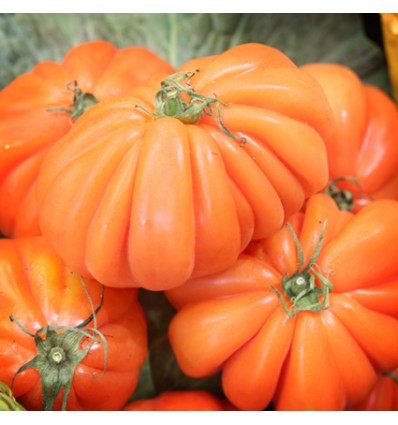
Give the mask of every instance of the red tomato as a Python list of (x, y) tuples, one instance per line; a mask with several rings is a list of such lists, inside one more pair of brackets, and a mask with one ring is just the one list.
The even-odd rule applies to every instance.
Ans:
[(133, 401), (123, 408), (124, 411), (217, 411), (236, 410), (231, 404), (206, 391), (200, 390), (175, 390), (173, 391), (167, 391), (153, 398)]
[(203, 377), (221, 370), (223, 387), (226, 397), (241, 410), (262, 410), (272, 401), (277, 410), (341, 410), (359, 403), (368, 395), (376, 381), (376, 374), (398, 368), (398, 264), (394, 247), (398, 238), (398, 200), (377, 200), (356, 214), (340, 210), (332, 199), (324, 194), (317, 194), (310, 198), (305, 211), (292, 215), (288, 224), (269, 238), (253, 242), (233, 266), (222, 272), (206, 277), (191, 280), (181, 287), (166, 292), (168, 298), (178, 310), (169, 327), (169, 338), (180, 367), (190, 377)]
[(37, 176), (43, 158), (48, 148), (69, 131), (80, 114), (97, 101), (111, 98), (127, 92), (136, 86), (145, 83), (147, 79), (158, 73), (173, 72), (173, 68), (166, 62), (148, 49), (141, 47), (128, 47), (119, 49), (107, 41), (92, 41), (80, 44), (70, 50), (60, 64), (50, 61), (42, 62), (35, 66), (31, 72), (21, 75), (0, 91), (0, 154), (1, 158), (0, 173), (0, 232), (9, 237), (39, 235), (40, 233), (35, 193)]
[(350, 69), (342, 65), (314, 63), (306, 65), (301, 68), (318, 80), (325, 92), (335, 116), (335, 123), (333, 135), (326, 141), (329, 163), (330, 181), (338, 180), (336, 184), (336, 195), (342, 198), (342, 208), (351, 208), (356, 211), (374, 199), (380, 199), (389, 198), (398, 199), (398, 108), (391, 98), (380, 89), (372, 85), (362, 83), (358, 76)]
[[(44, 393), (48, 393), (58, 375), (67, 382), (61, 381), (66, 389), (72, 378), (66, 410), (121, 410), (136, 387), (141, 367), (147, 353), (146, 319), (137, 297), (137, 289), (120, 289), (104, 288), (103, 303), (93, 320), (81, 327), (99, 305), (103, 286), (95, 281), (84, 279), (88, 295), (79, 277), (66, 268), (40, 236), (14, 239), (0, 239), (0, 380), (12, 387), (14, 395), (27, 410), (38, 410), (51, 408), (50, 394), (43, 400), (42, 383), (46, 386)], [(28, 368), (15, 375), (19, 369), (34, 358), (39, 359), (35, 361), (35, 368)], [(62, 389), (55, 401), (54, 410), (60, 409), (63, 401)], [(82, 358), (82, 351), (88, 349), (87, 353)], [(81, 332), (88, 331), (92, 338)], [(38, 370), (43, 372), (42, 380)], [(92, 337), (96, 337), (99, 343), (95, 342)], [(101, 338), (99, 331), (107, 343)]]
[(133, 90), (131, 95), (94, 105), (63, 139), (50, 150), (42, 166), (38, 184), (41, 228), (44, 236), (69, 266), (80, 274), (92, 277), (111, 286), (138, 286), (153, 290), (163, 290), (178, 286), (190, 278), (219, 271), (231, 265), (251, 240), (265, 237), (280, 228), (288, 216), (302, 207), (305, 199), (326, 186), (328, 174), (324, 140), (330, 132), (332, 123), (331, 111), (322, 90), (316, 81), (298, 68), (281, 52), (261, 44), (244, 44), (212, 57), (193, 60), (181, 66), (177, 74), (156, 78), (149, 84)]
[(351, 410), (360, 411), (398, 411), (398, 381), (397, 377), (398, 369), (395, 373), (387, 375), (378, 375), (376, 383), (371, 392), (365, 400), (358, 405), (354, 406)]

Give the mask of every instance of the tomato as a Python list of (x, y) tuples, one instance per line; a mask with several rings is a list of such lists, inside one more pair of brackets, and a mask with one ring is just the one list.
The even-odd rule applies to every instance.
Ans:
[(331, 111), (322, 90), (316, 81), (298, 68), (278, 50), (259, 44), (242, 44), (215, 56), (192, 60), (182, 66), (176, 74), (155, 78), (147, 85), (133, 89), (130, 95), (94, 105), (50, 151), (43, 162), (38, 182), (38, 193), (41, 229), (44, 236), (70, 268), (84, 276), (92, 277), (113, 287), (141, 287), (151, 290), (164, 290), (179, 286), (188, 279), (219, 271), (233, 264), (251, 240), (265, 237), (280, 228), (288, 216), (302, 207), (305, 199), (326, 185), (328, 176), (325, 142), (333, 124)]
[(305, 210), (292, 215), (287, 225), (269, 237), (259, 241), (253, 241), (233, 266), (222, 272), (189, 281), (180, 287), (166, 292), (167, 297), (177, 311), (170, 324), (168, 335), (178, 363), (184, 373), (192, 377), (202, 377), (221, 371), (224, 394), (238, 408), (244, 410), (261, 410), (272, 402), (277, 410), (341, 410), (359, 403), (369, 394), (376, 381), (376, 374), (394, 370), (398, 365), (398, 264), (394, 247), (398, 238), (398, 200), (376, 200), (356, 214), (339, 210), (336, 203), (327, 194), (319, 193), (309, 199)]
[(173, 72), (173, 67), (148, 49), (136, 46), (119, 49), (107, 41), (92, 41), (79, 44), (68, 51), (61, 64), (50, 61), (44, 61), (35, 66), (31, 72), (21, 75), (0, 91), (0, 153), (1, 157), (0, 174), (0, 232), (9, 237), (40, 235), (37, 206), (35, 194), (37, 176), (43, 158), (49, 147), (70, 130), (76, 120), (87, 108), (99, 101), (111, 98), (124, 93), (137, 85), (145, 83), (147, 79), (158, 73)]
[(356, 73), (344, 65), (315, 63), (303, 66), (301, 69), (313, 76), (322, 85), (335, 116), (335, 123), (333, 135), (326, 141), (329, 165), (330, 181), (335, 182), (334, 193), (339, 199), (343, 208), (347, 208), (356, 211), (374, 199), (380, 199), (389, 198), (398, 199), (398, 108), (391, 98), (383, 91), (375, 86), (368, 84), (364, 84)]
[(215, 411), (236, 410), (231, 404), (207, 391), (203, 390), (169, 390), (153, 398), (137, 400), (131, 402), (124, 407), (123, 411)]
[(67, 268), (41, 236), (0, 240), (0, 380), (12, 388), (15, 398), (28, 410), (59, 410), (66, 399), (66, 410), (119, 410), (124, 406), (137, 385), (139, 374), (147, 352), (146, 318), (139, 303), (136, 289), (119, 289), (107, 288), (93, 280), (82, 280)]
[(398, 369), (394, 373), (383, 375), (378, 375), (376, 383), (368, 397), (358, 405), (354, 406), (351, 410), (360, 411), (398, 411), (398, 381), (397, 377)]

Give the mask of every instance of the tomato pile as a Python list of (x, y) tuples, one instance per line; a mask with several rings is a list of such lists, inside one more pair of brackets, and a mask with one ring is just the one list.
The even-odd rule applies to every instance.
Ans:
[[(0, 91), (0, 281), (0, 410), (398, 410), (398, 263), (394, 247), (398, 238), (398, 109), (392, 98), (376, 87), (364, 84), (353, 71), (339, 64), (313, 63), (298, 67), (280, 50), (258, 43), (241, 44), (214, 56), (193, 58), (176, 69), (145, 47), (118, 48), (106, 41), (91, 41), (72, 47), (61, 63), (46, 61), (20, 76)], [(148, 326), (145, 308), (140, 304), (139, 291), (162, 292), (175, 311), (166, 333), (181, 372), (192, 379), (221, 374), (222, 397), (206, 390), (168, 390), (150, 399), (131, 401), (148, 351)]]

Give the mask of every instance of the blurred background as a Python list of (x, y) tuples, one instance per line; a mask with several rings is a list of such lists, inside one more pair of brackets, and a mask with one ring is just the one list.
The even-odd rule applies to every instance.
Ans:
[(0, 88), (5, 86), (16, 76), (31, 69), (36, 63), (46, 60), (61, 61), (66, 52), (79, 42), (96, 39), (105, 39), (113, 43), (118, 47), (137, 45), (148, 47), (176, 67), (193, 57), (218, 53), (235, 45), (247, 42), (260, 42), (278, 48), (298, 65), (310, 62), (336, 62), (349, 66), (366, 82), (374, 84), (388, 92), (390, 88), (383, 45), (379, 14), (302, 14), (298, 13), (286, 14), (237, 13), (227, 14), (204, 13), (136, 14), (123, 13), (97, 14), (17, 13), (15, 14), (0, 14)]

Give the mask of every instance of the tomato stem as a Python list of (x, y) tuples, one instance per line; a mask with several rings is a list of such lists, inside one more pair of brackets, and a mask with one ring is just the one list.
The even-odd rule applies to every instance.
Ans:
[(90, 107), (98, 102), (98, 101), (93, 94), (84, 92), (78, 87), (77, 80), (67, 84), (67, 90), (73, 91), (73, 102), (69, 109), (63, 108), (48, 108), (47, 111), (52, 112), (64, 112), (69, 114), (75, 121)]
[(343, 181), (347, 181), (351, 182), (357, 186), (361, 192), (361, 196), (365, 196), (372, 200), (371, 196), (363, 194), (362, 188), (360, 184), (354, 177), (350, 176), (343, 176), (330, 181), (329, 186), (325, 189), (324, 193), (330, 196), (335, 201), (338, 206), (340, 210), (349, 211), (353, 211), (355, 207), (355, 200), (353, 192), (349, 191), (350, 190), (340, 189), (337, 184)]
[[(55, 325), (42, 327), (34, 334), (29, 332), (11, 315), (10, 320), (26, 333), (34, 338), (35, 343), (37, 350), (37, 355), (32, 359), (18, 369), (13, 378), (11, 388), (17, 375), (27, 369), (32, 368), (36, 369), (39, 373), (42, 381), (43, 403), (43, 411), (52, 410), (56, 398), (62, 387), (64, 391), (62, 402), (62, 410), (66, 410), (67, 402), (71, 387), (73, 377), (77, 366), (86, 356), (90, 350), (93, 344), (98, 344), (103, 343), (104, 351), (104, 375), (106, 371), (107, 351), (107, 340), (97, 328), (96, 314), (103, 305), (104, 291), (103, 287), (99, 306), (94, 310), (92, 302), (84, 283), (83, 279), (81, 279), (82, 283), (89, 298), (90, 305), (92, 309), (92, 314), (85, 320), (76, 327), (62, 326)], [(88, 325), (92, 320), (94, 323), (94, 328), (81, 328)]]
[(384, 376), (392, 378), (397, 385), (398, 383), (398, 375), (397, 370), (393, 370), (395, 371), (388, 372), (383, 374)]
[(63, 348), (58, 346), (56, 347), (51, 348), (49, 355), (49, 357), (55, 364), (59, 364), (63, 362), (66, 358), (66, 354)]
[[(297, 249), (298, 257), (298, 267), (296, 271), (293, 275), (289, 276), (287, 274), (283, 276), (281, 284), (283, 292), (291, 304), (291, 308), (288, 307), (285, 300), (280, 292), (274, 287), (270, 287), (276, 294), (284, 310), (289, 317), (294, 317), (299, 311), (308, 311), (319, 312), (329, 307), (329, 294), (333, 288), (333, 284), (316, 269), (316, 261), (319, 255), (322, 245), (327, 223), (325, 219), (322, 229), (319, 240), (311, 257), (304, 269), (304, 258), (303, 251), (297, 235), (290, 224), (287, 225), (292, 234)], [(322, 283), (319, 288), (316, 283), (316, 278)]]
[(213, 117), (216, 121), (220, 129), (227, 135), (240, 143), (241, 147), (246, 142), (246, 138), (232, 134), (225, 126), (222, 120), (220, 105), (225, 106), (229, 106), (219, 101), (218, 97), (206, 97), (196, 92), (194, 88), (190, 85), (189, 81), (199, 70), (192, 71), (180, 72), (173, 74), (161, 82), (161, 88), (157, 93), (155, 99), (155, 112), (151, 113), (139, 104), (135, 106), (143, 110), (155, 119), (163, 117), (172, 117), (177, 119), (186, 124), (192, 124), (196, 123), (205, 115)]

